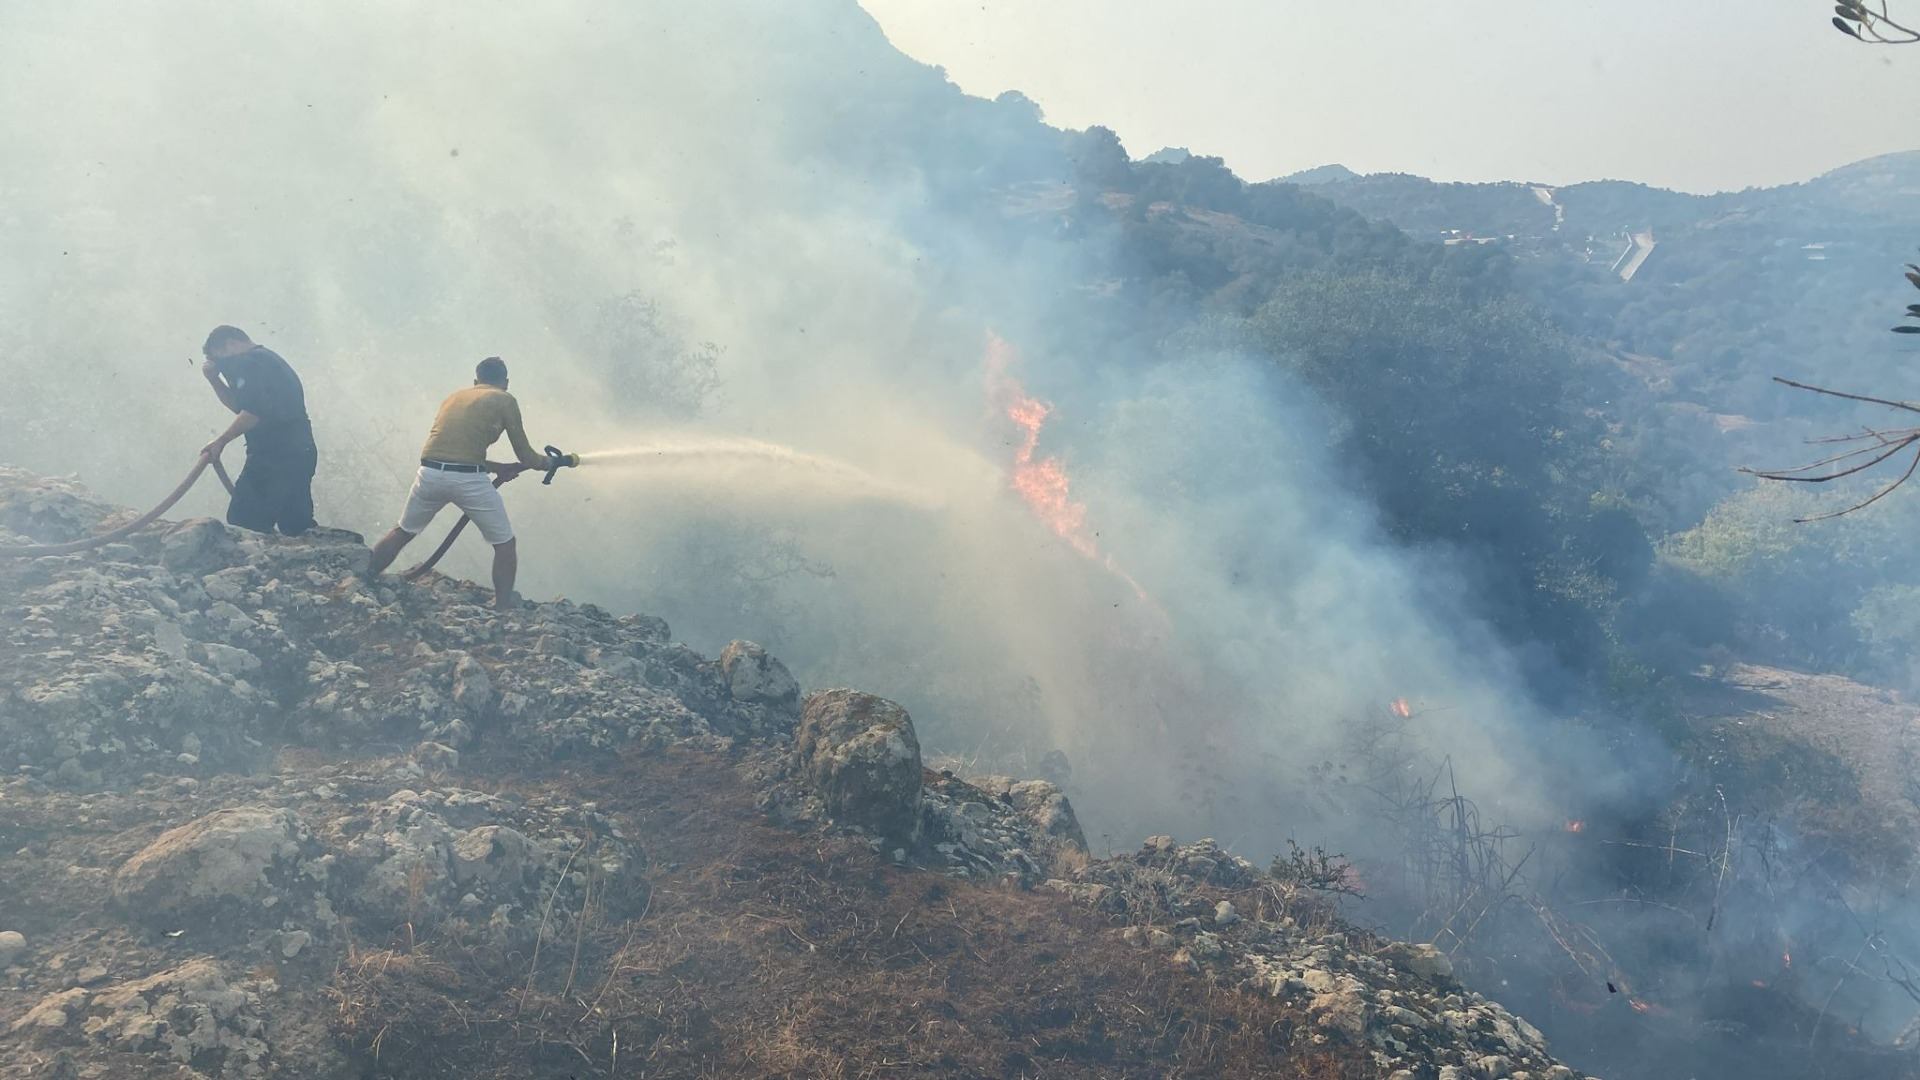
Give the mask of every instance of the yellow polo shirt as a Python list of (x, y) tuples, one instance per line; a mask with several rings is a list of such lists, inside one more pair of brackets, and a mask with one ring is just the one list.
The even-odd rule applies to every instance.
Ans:
[(546, 457), (533, 449), (526, 436), (519, 407), (515, 398), (505, 390), (488, 385), (476, 385), (450, 395), (440, 407), (422, 454), (423, 459), (455, 464), (485, 465), (488, 448), (505, 432), (520, 463), (531, 468), (545, 467)]

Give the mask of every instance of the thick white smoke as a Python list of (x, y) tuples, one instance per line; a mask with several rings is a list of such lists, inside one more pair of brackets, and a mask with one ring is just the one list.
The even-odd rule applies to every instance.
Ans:
[[(969, 102), (935, 73), (896, 54), (854, 5), (341, 2), (253, 5), (164, 0), (6, 6), (0, 23), (0, 460), (80, 476), (110, 498), (141, 505), (166, 489), (224, 420), (191, 360), (210, 326), (237, 323), (303, 373), (322, 446), (321, 521), (373, 533), (397, 512), (432, 407), (489, 354), (509, 360), (534, 440), (590, 452), (672, 441), (757, 440), (842, 462), (901, 499), (840, 490), (786, 461), (709, 470), (590, 466), (546, 489), (526, 480), (507, 490), (524, 537), (523, 591), (664, 614), (693, 645), (711, 651), (732, 635), (770, 640), (812, 684), (853, 683), (906, 702), (937, 749), (1007, 768), (1062, 748), (1094, 834), (1212, 831), (1260, 858), (1289, 833), (1363, 844), (1364, 829), (1315, 817), (1298, 784), (1339, 721), (1402, 695), (1426, 707), (1421, 734), (1506, 821), (1550, 817), (1528, 733), (1540, 727), (1490, 636), (1458, 616), (1453, 578), (1392, 548), (1322, 450), (1330, 418), (1254, 360), (1172, 348), (1097, 371), (1061, 343), (1105, 337), (1074, 298), (1111, 273), (1095, 256), (1038, 240), (988, 242), (1008, 215), (952, 196), (957, 175), (977, 194), (1043, 166), (1053, 138), (1015, 102)], [(1057, 407), (1043, 439), (1067, 460), (1101, 547), (1140, 582), (1146, 601), (1039, 523), (1005, 484), (1016, 431), (989, 407), (982, 370), (989, 327), (1024, 353), (1020, 374)], [(988, 161), (941, 171), (948, 144)], [(478, 556), (464, 548), (449, 568), (474, 574)], [(190, 509), (219, 513), (210, 489)]]

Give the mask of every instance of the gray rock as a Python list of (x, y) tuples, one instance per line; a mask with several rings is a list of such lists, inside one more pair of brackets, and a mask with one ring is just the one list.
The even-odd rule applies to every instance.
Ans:
[(85, 1008), (91, 997), (90, 991), (80, 988), (74, 988), (46, 997), (12, 1025), (11, 1030), (16, 1034), (40, 1031), (55, 1031), (66, 1027), (77, 1013)]
[(642, 852), (588, 807), (521, 807), (474, 791), (426, 789), (396, 791), (367, 818), (357, 819), (351, 831), (338, 837), (339, 872), (329, 872), (332, 901), (355, 922), (356, 933), (386, 933), (406, 924), (418, 932), (441, 928), (480, 909), (497, 912), (497, 938), (532, 935), (547, 915), (553, 920), (548, 933), (580, 912), (586, 891), (608, 907), (594, 914), (618, 918), (644, 908), (648, 893)]
[(1453, 976), (1453, 968), (1450, 958), (1434, 944), (1393, 943), (1383, 950), (1382, 957), (1420, 977), (1432, 981), (1446, 980)]
[(261, 668), (261, 661), (252, 653), (243, 649), (216, 643), (207, 643), (202, 646), (207, 655), (209, 665), (223, 675), (236, 676)]
[(461, 655), (455, 664), (452, 698), (472, 719), (484, 719), (494, 707), (496, 696), (492, 681), (482, 665), (470, 655)]
[(242, 557), (238, 544), (226, 525), (210, 517), (183, 521), (168, 531), (161, 541), (161, 561), (163, 566), (177, 573), (204, 575), (224, 570), (240, 561)]
[(454, 878), (463, 884), (479, 881), (495, 884), (521, 882), (540, 854), (531, 840), (514, 829), (489, 824), (470, 830), (455, 840), (452, 851)]
[(27, 944), (23, 935), (16, 931), (0, 931), (0, 968), (5, 968), (14, 964), (25, 952)]
[(431, 741), (424, 741), (415, 746), (411, 758), (424, 769), (446, 771), (450, 771), (458, 768), (460, 757), (459, 751), (442, 743)]
[(1341, 1033), (1355, 1040), (1365, 1036), (1373, 1007), (1358, 994), (1344, 991), (1317, 995), (1309, 1005), (1309, 1015), (1321, 1028)]
[(268, 1059), (270, 1052), (265, 1025), (253, 996), (230, 982), (216, 961), (205, 957), (136, 981), (122, 984), (97, 993), (84, 1007), (83, 1033), (93, 1041), (126, 1053), (143, 1053), (185, 1064), (218, 1056), (222, 1075), (242, 1076)]
[(796, 740), (795, 755), (802, 771), (835, 819), (871, 829), (894, 844), (910, 846), (918, 839), (921, 821), (920, 806), (923, 767), (917, 737), (907, 711), (891, 701), (851, 690), (837, 689), (818, 692), (808, 697)]
[(720, 670), (729, 692), (736, 701), (765, 705), (777, 709), (790, 710), (798, 705), (800, 693), (799, 684), (781, 661), (768, 654), (761, 646), (749, 641), (735, 640), (725, 647), (719, 658)]
[(300, 871), (303, 860), (318, 854), (318, 847), (306, 825), (292, 812), (282, 808), (240, 807), (222, 810), (166, 832), (122, 866), (112, 881), (112, 898), (125, 912), (150, 923), (167, 925), (224, 918), (278, 923), (282, 914), (274, 908), (296, 891), (318, 895), (311, 881), (303, 881)]
[(1043, 780), (1020, 780), (999, 776), (991, 776), (969, 780), (972, 784), (1003, 799), (1015, 809), (1036, 838), (1044, 839), (1051, 847), (1072, 849), (1083, 853), (1087, 851), (1084, 834), (1069, 800), (1056, 784)]

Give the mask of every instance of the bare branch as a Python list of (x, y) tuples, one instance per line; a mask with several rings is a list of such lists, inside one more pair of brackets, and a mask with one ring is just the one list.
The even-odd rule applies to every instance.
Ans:
[(1920, 413), (1920, 405), (1899, 401), (1849, 393), (1801, 383), (1777, 376), (1772, 380), (1787, 386), (1812, 392), (1851, 400), (1874, 404)]
[(1871, 497), (1859, 503), (1840, 511), (1806, 518), (1796, 518), (1794, 523), (1807, 523), (1828, 520), (1862, 509), (1873, 504), (1910, 480), (1920, 466), (1920, 452), (1916, 452), (1915, 457), (1901, 477), (1893, 482)]
[[(1868, 470), (1896, 455), (1908, 445), (1920, 439), (1919, 432), (1897, 443), (1867, 461), (1845, 469), (1818, 476), (1796, 475), (1828, 463), (1824, 462), (1783, 470), (1766, 471), (1743, 468), (1738, 471), (1770, 480), (1817, 483), (1821, 483), (1843, 478)], [(1854, 457), (1860, 454), (1881, 450), (1881, 446), (1876, 446), (1842, 456), (1842, 458)]]

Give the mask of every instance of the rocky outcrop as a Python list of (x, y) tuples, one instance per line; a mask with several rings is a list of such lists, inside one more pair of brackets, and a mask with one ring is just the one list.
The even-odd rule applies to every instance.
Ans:
[(1172, 964), (1245, 992), (1282, 998), (1302, 1007), (1322, 1037), (1366, 1048), (1386, 1077), (1440, 1076), (1462, 1080), (1519, 1076), (1572, 1080), (1576, 1073), (1550, 1058), (1543, 1035), (1524, 1020), (1454, 981), (1449, 957), (1433, 945), (1382, 941), (1338, 922), (1329, 905), (1279, 881), (1208, 839), (1184, 846), (1167, 837), (1153, 837), (1134, 855), (1088, 864), (1068, 878), (1049, 880), (1047, 887), (1089, 907), (1125, 916), (1129, 924), (1119, 932), (1124, 941)]
[(802, 772), (834, 820), (870, 829), (888, 843), (911, 847), (919, 838), (923, 770), (918, 740), (906, 709), (884, 699), (845, 688), (816, 692), (806, 700), (794, 751)]
[[(71, 788), (97, 788), (156, 772), (191, 776), (255, 767), (286, 739), (337, 750), (376, 743), (432, 741), (460, 751), (491, 735), (549, 757), (597, 753), (633, 743), (783, 738), (797, 723), (798, 687), (782, 663), (751, 643), (739, 642), (714, 662), (670, 641), (665, 623), (645, 616), (615, 617), (594, 606), (560, 602), (505, 616), (488, 608), (485, 590), (440, 577), (413, 585), (360, 579), (368, 554), (359, 536), (326, 528), (292, 539), (247, 533), (205, 519), (160, 525), (92, 553), (36, 559), (0, 559), (0, 739), (9, 767)], [(0, 527), (40, 542), (75, 539), (121, 512), (76, 488), (0, 466)]]
[(1070, 803), (1059, 789), (1046, 781), (1014, 782), (1004, 777), (990, 776), (963, 781), (945, 772), (925, 774), (922, 809), (922, 838), (953, 876), (1004, 878), (1030, 887), (1086, 858), (1085, 841)]
[(351, 918), (361, 934), (386, 935), (404, 927), (429, 930), (448, 927), (464, 934), (480, 934), (503, 948), (535, 933), (537, 921), (580, 909), (588, 890), (598, 897), (604, 911), (620, 917), (644, 909), (648, 893), (641, 850), (615, 823), (587, 808), (525, 804), (463, 789), (400, 789), (367, 812), (341, 816), (323, 829), (329, 849), (337, 854), (331, 897), (342, 914)]
[(269, 1053), (258, 988), (231, 979), (216, 961), (203, 957), (169, 970), (102, 990), (70, 1013), (70, 1022), (77, 1023), (85, 1038), (122, 1052), (148, 1054), (191, 1067), (197, 1072), (216, 1077), (263, 1077)]
[(973, 778), (972, 784), (1011, 807), (1031, 832), (1037, 845), (1042, 846), (1050, 853), (1069, 849), (1083, 854), (1088, 850), (1084, 833), (1068, 798), (1056, 784), (1043, 780), (1019, 780), (1003, 776)]
[[(1055, 782), (925, 771), (913, 722), (901, 705), (849, 689), (803, 694), (787, 667), (754, 643), (736, 640), (712, 661), (673, 641), (665, 622), (563, 601), (496, 613), (483, 587), (432, 576), (414, 585), (361, 579), (367, 552), (357, 536), (323, 529), (297, 539), (256, 536), (205, 519), (161, 526), (85, 555), (0, 561), (0, 829), (12, 854), (0, 887), (14, 916), (0, 938), (0, 1016), (16, 1037), (0, 1051), (0, 1077), (51, 1061), (51, 1074), (235, 1077), (358, 1076), (349, 1060), (394, 1023), (457, 1047), (479, 1030), (516, 1032), (543, 1046), (550, 1017), (584, 1017), (618, 999), (636, 1035), (651, 1000), (712, 974), (740, 984), (746, 972), (689, 969), (676, 941), (725, 922), (721, 940), (762, 949), (757, 965), (848, 949), (833, 961), (852, 971), (881, 953), (917, 966), (941, 931), (908, 918), (838, 910), (816, 925), (764, 910), (758, 875), (815, 855), (901, 890), (922, 889), (955, 919), (967, 905), (1022, 904), (1021, 918), (1062, 919), (1063, 903), (1022, 893), (1042, 886), (1085, 908), (1071, 940), (1211, 983), (1313, 1027), (1312, 1038), (1363, 1053), (1388, 1076), (1561, 1077), (1530, 1027), (1455, 983), (1439, 950), (1376, 941), (1329, 918), (1309, 922), (1267, 903), (1273, 880), (1216, 844), (1153, 839), (1138, 855), (1093, 861), (1067, 794)], [(655, 779), (693, 757), (735, 776), (771, 821), (728, 820), (704, 829), (776, 831), (796, 848), (739, 864), (720, 858), (696, 880), (658, 886), (630, 804), (611, 812), (579, 793), (584, 774), (631, 795), (620, 770), (651, 761)], [(34, 541), (73, 540), (124, 516), (76, 488), (0, 467), (0, 530)], [(350, 988), (399, 988), (424, 997), (353, 1004), (354, 1023), (329, 1027)], [(470, 983), (507, 1003), (477, 1020), (469, 996), (441, 988), (451, 962)], [(661, 812), (676, 830), (710, 810), (695, 797)], [(611, 1026), (565, 1055), (613, 1053)], [(943, 964), (973, 963), (958, 946), (933, 955)], [(816, 879), (796, 875), (786, 892), (811, 894)], [(866, 858), (910, 866), (898, 879)], [(927, 871), (995, 886), (930, 880)], [(691, 914), (691, 892), (715, 907)], [(659, 923), (662, 899), (682, 910)]]

